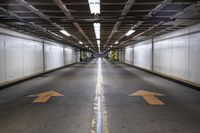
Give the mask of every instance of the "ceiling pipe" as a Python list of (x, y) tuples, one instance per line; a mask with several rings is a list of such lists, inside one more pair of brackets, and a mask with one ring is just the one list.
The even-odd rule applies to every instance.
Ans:
[[(57, 5), (64, 13), (69, 20), (74, 20), (74, 19), (69, 10), (61, 0), (54, 0), (54, 1)], [(85, 38), (93, 48), (95, 48), (93, 44), (83, 30), (77, 22), (73, 22), (73, 24)]]
[[(51, 20), (50, 19), (50, 18), (43, 13), (41, 12), (29, 3), (27, 1), (23, 0), (14, 0), (16, 1), (20, 4), (24, 6), (24, 7), (28, 9), (32, 12), (39, 16), (41, 18), (45, 20), (50, 23), (50, 24), (54, 26), (60, 30), (61, 30), (65, 29), (63, 28), (58, 24), (54, 22)], [(76, 37), (72, 35), (71, 34), (72, 38), (73, 38), (79, 42), (80, 40)], [(50, 31), (50, 33), (54, 36), (56, 35), (54, 33)], [(78, 44), (72, 41), (70, 41), (74, 43), (72, 44)]]
[[(195, 4), (191, 4), (193, 5), (187, 7), (181, 11), (177, 12), (176, 14), (171, 17), (170, 18), (170, 19), (174, 19), (179, 16), (199, 6), (200, 6), (200, 1), (196, 2)], [(151, 27), (145, 31), (142, 32), (135, 36), (130, 39), (132, 40), (128, 40), (124, 43), (122, 44), (126, 44), (126, 45), (124, 46), (128, 46), (127, 45), (127, 42), (128, 43), (133, 40), (137, 37), (142, 35), (147, 32), (152, 30), (157, 27), (167, 22), (165, 21), (163, 21)]]
[[(171, 17), (170, 18), (170, 19), (174, 19), (179, 16), (191, 10), (196, 7), (200, 6), (200, 1), (199, 1), (194, 4), (188, 7), (187, 7), (183, 10), (178, 12), (174, 15)], [(157, 27), (167, 22), (165, 21), (161, 21), (161, 22), (151, 27), (145, 31), (140, 33), (141, 34), (139, 34), (135, 36), (130, 40), (132, 40), (137, 37), (147, 32), (152, 30)]]
[[(162, 9), (163, 7), (172, 2), (172, 0), (165, 0), (160, 3), (159, 4), (158, 6), (157, 6), (146, 15), (146, 17), (151, 17), (156, 13)], [(134, 29), (135, 29), (144, 23), (146, 21), (140, 21), (131, 28)], [(121, 40), (124, 36), (125, 35), (122, 35), (119, 40)]]
[[(40, 1), (42, 2), (33, 2), (35, 1), (31, 2), (31, 5), (54, 5), (54, 3), (44, 2)], [(110, 2), (102, 2), (101, 5), (124, 5), (127, 3), (125, 2), (110, 3), (108, 3)], [(86, 2), (82, 2), (74, 3), (64, 2), (65, 5), (88, 5), (88, 3)], [(161, 3), (159, 2), (146, 2), (142, 3), (135, 3), (135, 5), (153, 5)], [(17, 6), (17, 3), (8, 3), (5, 5), (11, 6)], [(185, 1), (184, 4), (193, 4), (193, 2), (187, 1)], [(173, 2), (173, 4), (183, 4), (183, 2)], [(0, 3), (0, 6), (4, 6), (5, 4), (4, 3)]]
[[(55, 20), (53, 19), (51, 19), (51, 25), (56, 27), (60, 26), (56, 23), (60, 22), (62, 23), (66, 22), (70, 23), (77, 22), (87, 22), (88, 24), (91, 23), (89, 24), (104, 22), (111, 22), (115, 21), (126, 22), (139, 22), (137, 21), (152, 22), (167, 21), (172, 20), (168, 17), (148, 17), (144, 18), (131, 16), (126, 16), (126, 18), (93, 18), (89, 19), (85, 18), (80, 18), (72, 20), (64, 19), (56, 19), (55, 18), (56, 22), (52, 22)], [(41, 21), (41, 18), (22, 18), (26, 21), (38, 22), (42, 23), (41, 22), (46, 22), (46, 20), (43, 20)], [(1, 21), (4, 22), (13, 22), (16, 20), (10, 19), (10, 20), (6, 18), (0, 17)], [(180, 18), (183, 19), (200, 19), (198, 18)], [(61, 29), (63, 28), (59, 28), (57, 29)]]
[[(137, 0), (128, 0), (121, 14), (121, 17), (123, 17), (127, 15), (127, 14), (130, 10), (132, 6), (135, 2)], [(108, 38), (105, 44), (104, 45), (104, 49), (106, 46), (114, 35), (115, 33), (118, 29), (121, 23), (121, 21), (117, 21), (115, 24), (115, 25)]]
[[(148, 13), (146, 17), (151, 17), (152, 16), (162, 9), (163, 7), (172, 2), (172, 0), (165, 0), (163, 1), (150, 12)], [(138, 27), (144, 23), (144, 21), (140, 21), (132, 27), (134, 28), (134, 29)]]
[[(52, 37), (52, 32), (51, 31), (46, 29), (46, 28), (39, 26), (41, 25), (34, 24), (36, 23), (26, 21), (21, 18), (17, 15), (13, 13), (12, 12), (5, 9), (1, 7), (0, 6), (0, 11), (2, 11), (7, 17), (18, 21), (19, 22), (20, 22), (28, 26), (29, 27), (33, 28), (40, 31), (44, 33), (48, 36), (49, 36), (49, 38)], [(71, 41), (67, 41), (69, 44), (74, 45), (76, 45)], [(31, 32), (33, 33), (37, 35), (39, 34), (32, 31)], [(45, 38), (47, 38), (44, 34), (43, 36)], [(59, 39), (57, 38), (54, 36), (53, 36), (55, 39)]]
[[(101, 10), (102, 13), (113, 13), (113, 12), (117, 13), (117, 12), (121, 13), (123, 11), (121, 10)], [(144, 9), (142, 10), (138, 10), (128, 11), (131, 13), (146, 12), (150, 12), (153, 10), (148, 9)], [(62, 13), (62, 11), (51, 10), (45, 9), (41, 9), (40, 12), (51, 13), (51, 12)], [(82, 11), (74, 10), (70, 10), (71, 13), (80, 13), (78, 12), (86, 13), (90, 13), (90, 11), (88, 10)], [(177, 12), (178, 10), (179, 9), (175, 9), (171, 10), (162, 10), (159, 12)], [(32, 12), (30, 11), (22, 11), (18, 10), (20, 11), (16, 10), (18, 11), (13, 11), (13, 13), (23, 13)], [(137, 3), (133, 4), (136, 5), (136, 4)]]
[(39, 30), (43, 32), (44, 32), (48, 31), (44, 28), (32, 22), (29, 22), (25, 21), (22, 19), (17, 15), (13, 13), (12, 12), (5, 9), (1, 7), (0, 6), (0, 10), (5, 14), (6, 14), (7, 17), (13, 19), (18, 20), (18, 21), (23, 23), (24, 24), (33, 28)]

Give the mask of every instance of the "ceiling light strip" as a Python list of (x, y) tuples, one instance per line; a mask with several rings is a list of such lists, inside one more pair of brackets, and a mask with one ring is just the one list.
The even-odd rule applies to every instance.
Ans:
[(66, 30), (60, 30), (61, 33), (67, 36), (71, 36), (70, 35)]
[(100, 39), (100, 23), (95, 23), (93, 24), (95, 33), (96, 39)]
[(100, 14), (100, 0), (88, 0), (89, 5), (91, 14)]
[(129, 36), (135, 32), (135, 30), (131, 30), (133, 29), (130, 30), (124, 35)]

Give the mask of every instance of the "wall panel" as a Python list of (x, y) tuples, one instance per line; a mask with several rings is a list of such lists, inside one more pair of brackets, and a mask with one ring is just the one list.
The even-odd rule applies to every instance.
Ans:
[[(15, 81), (20, 80), (29, 76), (29, 77), (37, 74), (45, 72), (45, 70), (50, 70), (58, 68), (64, 66), (64, 44), (54, 43), (56, 42), (41, 39), (37, 37), (27, 35), (10, 30), (2, 28), (0, 28), (0, 85), (9, 83)], [(67, 47), (72, 50), (71, 51), (67, 56), (68, 58), (66, 64), (70, 64), (75, 62), (75, 52), (73, 48), (71, 47)]]
[(42, 65), (44, 65), (43, 60), (43, 46), (42, 42), (35, 42), (35, 63), (36, 63), (34, 68), (34, 72), (36, 73), (40, 73), (43, 72), (44, 67), (43, 69), (44, 66)]
[(119, 53), (119, 60), (120, 62), (124, 62), (124, 51), (120, 50)]
[[(153, 52), (154, 50), (153, 57), (153, 71), (161, 73), (167, 75), (171, 77), (174, 77), (195, 83), (199, 84), (200, 86), (200, 58), (199, 60), (200, 54), (200, 24), (198, 24), (193, 26), (189, 27), (166, 34), (156, 37), (153, 40), (154, 47)], [(149, 58), (152, 55), (148, 52), (151, 51), (149, 47), (144, 45), (146, 41), (145, 41), (135, 44), (134, 45), (134, 65), (143, 68), (148, 68), (149, 70)], [(132, 59), (125, 54), (125, 62)], [(128, 52), (127, 48), (132, 46), (129, 46), (125, 48), (125, 53), (128, 53)], [(151, 58), (150, 61), (152, 61)]]
[(26, 76), (34, 74), (34, 70), (36, 62), (35, 61), (35, 43), (33, 41), (29, 40), (23, 40), (23, 54), (24, 60), (23, 58), (24, 72), (24, 76)]
[(23, 75), (23, 52), (22, 39), (20, 38), (15, 37), (5, 36), (5, 53), (6, 51), (5, 55), (6, 59), (5, 57), (6, 65), (6, 81), (16, 80), (17, 79), (22, 77)]
[(43, 63), (42, 44), (41, 42), (31, 41), (33, 40), (28, 40), (24, 39), (23, 42), (23, 51), (24, 61), (23, 59), (24, 63), (23, 62), (24, 66), (24, 76), (27, 76), (39, 73), (43, 71)]
[(133, 64), (133, 54), (134, 50), (133, 47), (126, 47), (125, 50), (125, 63), (130, 64), (134, 65)]
[(154, 70), (158, 72), (163, 73), (170, 75), (171, 75), (171, 70), (172, 72), (171, 68), (172, 62), (172, 45), (171, 47), (172, 42), (168, 40), (163, 40), (165, 41), (159, 41), (154, 43)]
[(174, 38), (170, 41), (173, 42), (172, 47), (172, 76), (178, 77), (184, 79), (188, 80), (188, 64), (189, 48), (189, 36), (187, 36), (189, 35), (185, 36)]
[(149, 43), (146, 42), (144, 43), (139, 43), (134, 46), (134, 65), (145, 69), (151, 70), (151, 59), (152, 51), (152, 47), (151, 43), (147, 42)]
[(45, 66), (46, 68), (44, 69), (48, 71), (49, 70), (50, 70), (58, 68), (64, 66), (64, 57), (63, 46), (54, 44), (52, 43), (53, 44), (49, 44), (45, 43), (45, 62), (46, 66)]
[(3, 35), (0, 35), (0, 84), (4, 82), (5, 82), (5, 57), (4, 54), (5, 56), (4, 49), (5, 51), (4, 44), (4, 39)]
[(65, 49), (65, 65), (68, 65), (74, 63), (74, 54), (73, 49), (69, 48), (65, 48), (64, 51)]
[(189, 50), (190, 48), (189, 63), (189, 80), (200, 84), (200, 31), (199, 33), (193, 34), (190, 35), (190, 46)]
[(153, 56), (154, 60), (153, 64), (154, 62), (153, 66), (154, 64), (154, 71), (159, 72), (160, 72), (161, 67), (160, 63), (161, 65), (160, 61), (161, 62), (160, 56), (161, 54), (161, 49), (160, 42), (154, 42), (154, 55)]

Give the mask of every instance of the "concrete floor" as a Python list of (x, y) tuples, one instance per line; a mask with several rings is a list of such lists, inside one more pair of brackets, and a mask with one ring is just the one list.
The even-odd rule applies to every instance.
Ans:
[[(93, 103), (94, 103), (98, 64), (97, 63), (97, 58), (88, 63), (80, 63), (42, 76), (13, 86), (0, 91), (0, 133), (89, 133), (90, 131), (93, 112)], [(104, 94), (106, 99), (109, 133), (191, 133), (199, 133), (200, 129), (200, 92), (198, 91), (150, 74), (126, 65), (118, 63), (112, 63), (102, 59), (102, 68), (103, 86)], [(151, 106), (141, 97), (130, 97), (128, 95), (139, 90), (144, 90), (162, 93), (166, 96), (156, 97), (166, 104), (163, 106)], [(51, 90), (57, 91), (65, 96), (61, 97), (53, 97), (46, 103), (31, 103), (36, 98), (27, 96)]]

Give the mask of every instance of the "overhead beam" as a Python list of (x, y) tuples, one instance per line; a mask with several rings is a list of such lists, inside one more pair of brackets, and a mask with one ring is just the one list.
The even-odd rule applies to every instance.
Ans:
[[(1, 7), (0, 6), (0, 11), (4, 13), (8, 18), (16, 20), (19, 22), (20, 22), (27, 26), (40, 31), (48, 35), (50, 35), (47, 29), (36, 24), (32, 22), (28, 22), (24, 20), (17, 15), (13, 13), (12, 12), (5, 9)], [(35, 32), (34, 34), (36, 34)]]
[[(122, 10), (121, 17), (123, 17), (127, 15), (127, 14), (130, 10), (132, 6), (135, 2), (137, 0), (128, 0), (125, 6), (124, 7), (123, 12)], [(114, 27), (111, 32), (105, 44), (104, 45), (104, 49), (106, 46), (114, 35), (115, 33), (118, 29), (121, 23), (121, 21), (117, 21), (114, 26)]]
[[(179, 16), (191, 10), (196, 7), (200, 6), (200, 1), (199, 1), (194, 4), (188, 7), (187, 7), (183, 10), (178, 12), (174, 15), (171, 17), (170, 18), (170, 19), (174, 19)], [(152, 30), (157, 27), (167, 22), (165, 21), (161, 21), (161, 22), (151, 27), (145, 31), (135, 36), (130, 40), (132, 40), (137, 37), (144, 34), (145, 33)]]
[[(86, 18), (88, 17), (76, 19), (71, 20), (67, 19), (58, 19), (60, 18), (55, 19), (51, 19), (51, 23), (49, 24), (53, 25), (55, 24), (51, 24), (52, 22), (56, 23), (58, 22), (63, 24), (64, 23), (82, 22), (84, 23), (84, 22), (88, 24), (91, 24), (97, 22), (110, 22), (112, 23), (117, 21), (129, 23), (127, 22), (131, 23), (128, 25), (132, 25), (131, 22), (139, 22), (137, 21), (151, 22), (168, 21), (170, 20), (170, 17), (168, 16), (151, 17), (149, 17), (143, 18), (139, 17), (127, 16), (123, 18), (102, 18), (104, 17), (96, 18)], [(43, 19), (42, 21), (41, 18), (35, 17), (23, 17), (23, 19), (29, 21), (41, 23), (39, 22), (49, 22)], [(1, 18), (0, 17), (1, 21), (5, 21), (9, 22), (14, 20), (10, 20), (6, 18)], [(198, 18), (181, 18), (184, 19), (200, 19)], [(61, 25), (60, 23), (59, 25)]]
[[(159, 11), (168, 4), (172, 2), (172, 0), (165, 0), (160, 3), (145, 16), (147, 17), (151, 17), (156, 13)], [(131, 28), (135, 29), (144, 23), (146, 21), (140, 21)], [(122, 35), (119, 40), (121, 40), (124, 36), (125, 35)]]
[[(171, 19), (176, 19), (174, 18), (178, 17), (183, 14), (195, 8), (200, 6), (200, 1), (197, 2), (193, 4), (178, 12), (174, 15), (169, 18)], [(149, 31), (150, 31), (159, 26), (164, 24), (165, 23), (167, 22), (165, 21), (163, 21), (155, 25), (140, 33), (132, 37), (131, 40), (128, 40), (123, 43), (123, 44), (127, 44), (124, 46), (128, 46), (126, 45), (131, 41), (132, 41), (139, 36), (143, 35), (144, 34)]]
[[(40, 12), (51, 13), (51, 12), (56, 13), (64, 13), (60, 10), (56, 10), (42, 9), (44, 10), (40, 10)], [(115, 13), (122, 12), (122, 10), (101, 10), (102, 13)], [(153, 10), (147, 9), (144, 9), (140, 10), (133, 10), (128, 12), (133, 13), (138, 12), (136, 13), (141, 12), (150, 12)], [(83, 10), (85, 11), (81, 10), (70, 10), (71, 13), (90, 13), (90, 11), (88, 10)], [(13, 11), (13, 13), (28, 13), (32, 11), (28, 11), (20, 10), (22, 11), (19, 10), (15, 10), (17, 11)], [(179, 9), (176, 9), (172, 10), (163, 10), (159, 12), (175, 12)]]
[[(47, 38), (54, 39), (61, 42), (60, 38), (56, 37), (53, 32), (52, 32), (41, 26), (36, 24), (33, 22), (27, 21), (23, 19), (17, 15), (13, 13), (12, 12), (5, 9), (1, 7), (0, 6), (0, 11), (3, 13), (10, 19), (16, 20), (16, 22), (20, 22), (24, 24), (23, 30), (27, 31), (27, 29), (36, 29), (34, 30), (28, 30), (28, 32), (29, 32), (36, 35), (41, 36), (41, 34), (37, 32), (40, 31), (43, 33), (42, 36), (42, 37)], [(69, 40), (64, 40), (71, 45), (75, 45), (73, 46), (78, 47), (74, 44), (75, 43)], [(16, 25), (15, 27), (19, 28), (20, 27)], [(27, 27), (27, 28), (25, 27), (26, 25)], [(62, 42), (64, 43), (63, 40)], [(10, 25), (9, 23), (8, 25)]]
[[(37, 15), (41, 18), (49, 23), (53, 26), (57, 28), (59, 30), (63, 30), (63, 27), (62, 27), (58, 24), (57, 23), (52, 21), (53, 20), (49, 20), (51, 19), (43, 13), (41, 12), (32, 5), (26, 1), (24, 0), (14, 0), (16, 1), (23, 6), (32, 12)], [(75, 44), (78, 44), (79, 40), (78, 38), (72, 35), (71, 34), (72, 38), (73, 38), (78, 41), (76, 42), (71, 41)], [(50, 31), (50, 32), (54, 37), (55, 35), (56, 34)]]
[[(163, 1), (151, 11), (147, 14), (147, 17), (149, 17), (158, 12), (159, 11), (168, 4), (172, 2), (172, 0), (165, 0)], [(133, 30), (134, 29), (138, 27), (145, 22), (143, 21), (139, 21), (138, 23), (133, 26)]]
[[(46, 2), (42, 2), (42, 1), (40, 2), (30, 2), (31, 5), (44, 5), (42, 6), (54, 5), (54, 3)], [(105, 2), (101, 2), (101, 5), (124, 5), (127, 3), (125, 2), (119, 2), (113, 3)], [(86, 2), (72, 2), (70, 3), (68, 2), (63, 3), (66, 5), (88, 5), (88, 3)], [(161, 2), (141, 2), (143, 3), (139, 2), (141, 3), (135, 3), (135, 5), (156, 5), (160, 3)], [(4, 5), (13, 6), (17, 6), (17, 3), (8, 3), (4, 2), (6, 3), (0, 3), (0, 6), (6, 6)], [(192, 4), (195, 2), (185, 1), (184, 3), (182, 2), (173, 2), (173, 4)]]
[[(54, 1), (57, 5), (64, 13), (69, 20), (74, 20), (74, 19), (69, 10), (61, 0), (54, 0)], [(84, 37), (89, 43), (93, 48), (95, 48), (93, 44), (83, 30), (77, 22), (73, 22), (74, 25), (78, 30), (81, 34), (83, 37), (84, 35)]]
[(32, 22), (28, 22), (24, 20), (17, 15), (13, 13), (12, 12), (5, 9), (1, 7), (0, 6), (0, 11), (4, 13), (8, 18), (12, 19), (17, 20), (17, 21), (22, 23), (35, 29), (37, 29), (43, 32), (44, 32), (48, 31), (44, 28), (40, 26), (35, 24)]

